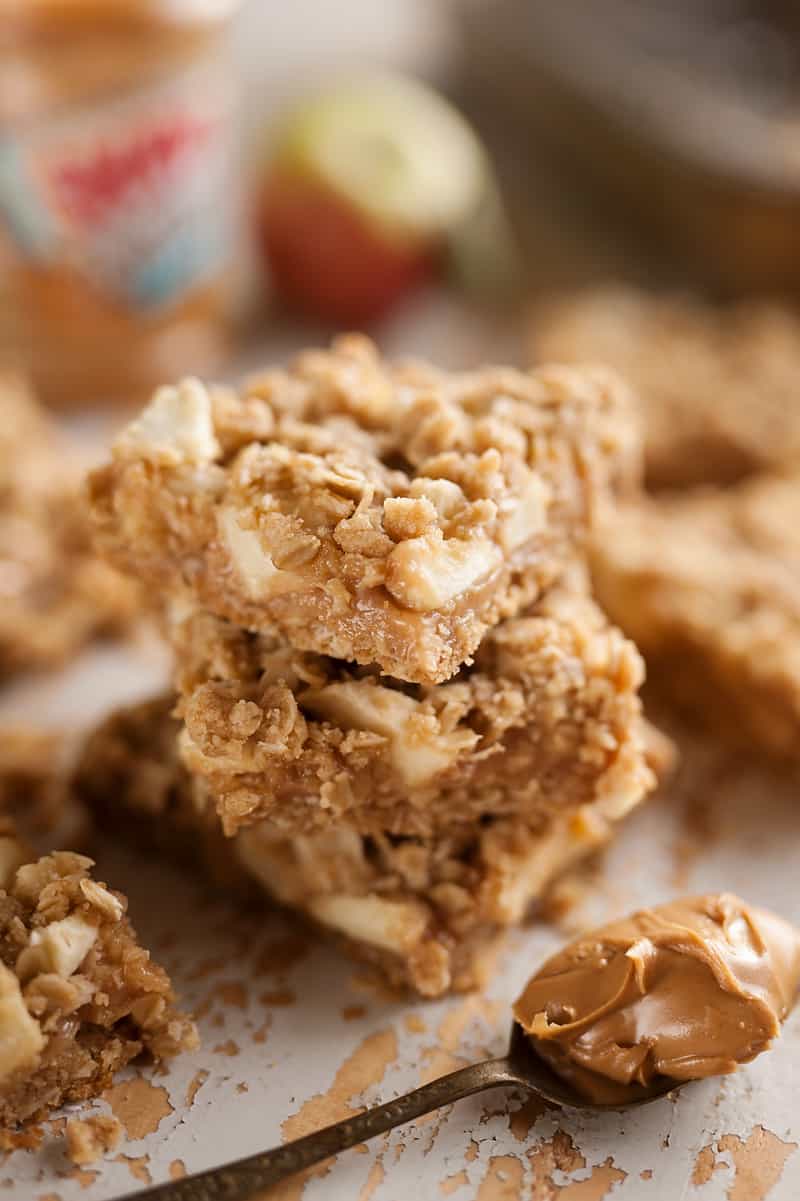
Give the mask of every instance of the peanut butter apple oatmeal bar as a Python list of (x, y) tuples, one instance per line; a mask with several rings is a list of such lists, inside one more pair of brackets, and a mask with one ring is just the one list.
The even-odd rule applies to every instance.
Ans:
[(88, 511), (80, 490), (79, 470), (70, 460), (68, 450), (21, 380), (0, 374), (0, 628), (0, 677), (26, 668), (49, 667), (63, 662), (94, 635), (119, 631), (132, 619), (138, 609), (136, 587), (97, 557), (92, 549)]
[(487, 954), (507, 927), (520, 923), (554, 878), (608, 841), (618, 821), (641, 800), (643, 791), (624, 787), (589, 804), (567, 804), (554, 816), (486, 818), (429, 838), (398, 836), (382, 832), (364, 836), (346, 824), (312, 835), (286, 837), (265, 821), (226, 839), (202, 781), (190, 776), (177, 753), (179, 726), (170, 715), (173, 700), (165, 698), (117, 712), (88, 739), (76, 776), (77, 792), (109, 830), (134, 830), (148, 847), (159, 846), (238, 893), (255, 884), (275, 901), (291, 908), (339, 939), (357, 957), (377, 964), (391, 982), (430, 996), (476, 987), (485, 971)]
[(42, 1118), (65, 1103), (91, 1098), (107, 1087), (116, 1071), (144, 1051), (161, 1060), (197, 1044), (194, 1025), (174, 1009), (169, 978), (140, 945), (125, 914), (126, 899), (91, 877), (92, 860), (65, 850), (32, 861), (5, 820), (0, 835), (0, 1129)]
[(648, 500), (620, 508), (607, 535), (598, 536), (593, 552), (593, 572), (598, 599), (642, 649), (653, 685), (697, 717), (766, 752), (795, 759), (800, 756), (800, 476), (760, 476), (731, 489), (701, 492), (659, 502)]
[(205, 780), (228, 833), (265, 818), (283, 831), (305, 833), (346, 824), (359, 831), (428, 836), (447, 827), (471, 825), (489, 816), (518, 816), (536, 824), (563, 810), (609, 798), (624, 806), (635, 803), (653, 784), (644, 756), (642, 708), (638, 693), (644, 668), (636, 647), (609, 623), (583, 589), (587, 585), (576, 569), (569, 584), (552, 590), (526, 614), (501, 622), (486, 634), (469, 666), (446, 684), (402, 685), (372, 670), (289, 648), (272, 636), (251, 634), (202, 611), (185, 616), (173, 629), (183, 730), (179, 747), (188, 770)]
[(658, 296), (617, 286), (544, 301), (532, 314), (532, 349), (536, 362), (603, 362), (620, 371), (641, 398), (644, 422), (647, 483), (656, 488), (708, 483), (729, 484), (754, 471), (800, 461), (800, 409), (797, 380), (800, 373), (800, 318), (788, 308), (751, 302), (721, 307), (683, 296)]
[(158, 390), (148, 408), (116, 441), (111, 462), (92, 476), (91, 493), (98, 541), (113, 563), (174, 594), (187, 588), (194, 603), (249, 630), (279, 634), (294, 647), (379, 668), (399, 680), (432, 684), (450, 678), (471, 655), (490, 625), (525, 608), (559, 576), (614, 487), (637, 476), (639, 442), (631, 401), (623, 384), (605, 370), (552, 369), (526, 374), (500, 367), (453, 375), (423, 364), (389, 366), (364, 338), (352, 336), (336, 340), (332, 350), (305, 352), (288, 371), (267, 370), (236, 393), (190, 380)]

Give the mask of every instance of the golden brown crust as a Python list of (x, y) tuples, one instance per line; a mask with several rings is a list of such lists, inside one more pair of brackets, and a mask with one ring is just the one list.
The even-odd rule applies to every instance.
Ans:
[(275, 900), (294, 909), (344, 943), (356, 956), (376, 964), (390, 980), (428, 996), (473, 987), (479, 983), (486, 954), (504, 929), (523, 920), (529, 908), (559, 873), (604, 844), (625, 810), (611, 796), (584, 806), (571, 805), (551, 819), (491, 818), (429, 838), (396, 837), (382, 832), (365, 837), (346, 825), (319, 834), (288, 838), (263, 822), (226, 839), (202, 786), (188, 775), (177, 753), (178, 724), (170, 715), (169, 697), (115, 713), (88, 741), (75, 779), (80, 795), (105, 822), (163, 848), (230, 889), (256, 884)]
[(364, 338), (338, 340), (331, 351), (306, 351), (288, 371), (267, 371), (235, 393), (190, 381), (157, 392), (149, 408), (116, 442), (112, 462), (92, 475), (91, 494), (99, 544), (114, 563), (170, 590), (188, 586), (196, 603), (244, 628), (278, 633), (294, 647), (379, 667), (399, 680), (435, 683), (450, 678), (469, 657), (490, 625), (525, 608), (558, 577), (616, 484), (637, 477), (638, 435), (627, 390), (602, 368), (583, 372), (554, 368), (530, 375), (498, 367), (454, 376), (424, 365), (388, 366)]
[(3, 417), (0, 432), (0, 677), (27, 668), (51, 667), (65, 661), (92, 637), (124, 628), (138, 611), (138, 589), (95, 555), (92, 549), (88, 513), (81, 493), (78, 473), (66, 461), (67, 451), (21, 381), (14, 377), (0, 376), (0, 403)]
[(593, 575), (599, 601), (643, 651), (653, 685), (701, 720), (768, 753), (797, 759), (800, 749), (800, 475), (756, 477), (732, 490), (710, 491), (659, 502), (647, 501), (623, 507), (593, 549)]
[(639, 799), (654, 783), (646, 761), (639, 687), (644, 673), (636, 648), (612, 627), (577, 582), (549, 592), (528, 614), (502, 622), (485, 636), (472, 665), (447, 684), (403, 687), (372, 672), (309, 653), (293, 651), (274, 638), (248, 634), (201, 611), (175, 622), (173, 629), (184, 731), (180, 741), (184, 762), (210, 789), (228, 834), (267, 817), (278, 830), (305, 834), (346, 823), (360, 832), (427, 835), (455, 826), (468, 827), (487, 816), (521, 815), (534, 824), (559, 811), (607, 797)]
[(605, 288), (546, 301), (533, 310), (531, 325), (531, 345), (535, 362), (603, 362), (619, 371), (637, 392), (642, 402), (647, 480), (652, 487), (680, 487), (706, 483), (729, 484), (754, 471), (800, 461), (800, 410), (797, 403), (797, 380), (800, 369), (800, 320), (790, 309), (766, 304), (743, 303), (722, 308), (683, 296), (655, 296), (625, 288)]
[(33, 862), (21, 862), (18, 849), (8, 831), (0, 841), (2, 884), (0, 900), (0, 1128), (43, 1117), (62, 1104), (95, 1096), (107, 1086), (116, 1070), (145, 1050), (160, 1060), (197, 1044), (195, 1026), (175, 1010), (169, 978), (138, 942), (125, 913), (126, 899), (91, 877), (92, 860), (72, 852), (57, 852)]

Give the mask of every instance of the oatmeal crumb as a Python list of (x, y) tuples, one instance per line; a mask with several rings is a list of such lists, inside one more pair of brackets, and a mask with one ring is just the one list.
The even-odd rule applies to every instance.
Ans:
[(121, 1123), (114, 1116), (94, 1115), (84, 1119), (69, 1119), (66, 1126), (67, 1155), (76, 1166), (84, 1166), (92, 1164), (119, 1145), (123, 1132)]

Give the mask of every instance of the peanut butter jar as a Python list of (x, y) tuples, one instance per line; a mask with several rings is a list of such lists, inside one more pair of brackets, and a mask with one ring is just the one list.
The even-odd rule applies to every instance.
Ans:
[(235, 98), (226, 34), (237, 0), (0, 0), (0, 356), (27, 371), (45, 401), (66, 408), (118, 399), (138, 399), (157, 383), (185, 372), (213, 372), (226, 355), (230, 338), (239, 224), (234, 120)]

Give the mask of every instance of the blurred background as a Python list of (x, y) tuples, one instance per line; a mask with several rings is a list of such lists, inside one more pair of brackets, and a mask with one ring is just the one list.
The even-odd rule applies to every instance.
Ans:
[(367, 327), (387, 349), (434, 355), (447, 364), (530, 356), (528, 301), (611, 279), (656, 288), (693, 288), (715, 299), (796, 291), (800, 278), (797, 11), (789, 0), (607, 0), (601, 7), (589, 0), (360, 0), (271, 2), (262, 0), (0, 0), (0, 357), (24, 373), (46, 404), (68, 410), (141, 399), (158, 383), (184, 373), (226, 375), (342, 328)]

